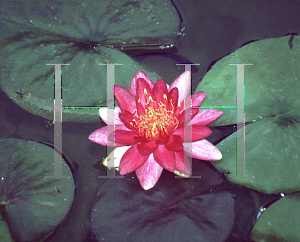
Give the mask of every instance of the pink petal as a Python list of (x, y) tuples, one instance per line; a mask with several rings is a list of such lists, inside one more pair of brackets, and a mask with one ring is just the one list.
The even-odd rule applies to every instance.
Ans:
[[(111, 125), (123, 124), (119, 117), (119, 112), (120, 114), (121, 110), (119, 107), (115, 107), (115, 109), (113, 110), (106, 107), (103, 107), (99, 109), (99, 114), (101, 118), (106, 124)], [(110, 119), (108, 123), (108, 116), (109, 114), (111, 118)], [(114, 122), (111, 122), (111, 119), (114, 119)]]
[(140, 167), (136, 170), (136, 174), (138, 179), (139, 179), (140, 183), (144, 190), (148, 190), (155, 186), (163, 170), (163, 169), (155, 160), (152, 153), (150, 155), (147, 161)]
[(122, 111), (125, 110), (129, 111), (130, 113), (134, 113), (136, 109), (136, 105), (135, 98), (129, 91), (122, 87), (117, 85), (114, 85), (114, 94), (117, 102), (119, 106)]
[(193, 118), (189, 124), (190, 125), (199, 125), (206, 126), (213, 122), (220, 117), (223, 113), (222, 111), (215, 109), (200, 109), (197, 115)]
[[(184, 125), (186, 125), (195, 117), (199, 111), (199, 109), (191, 108), (189, 108), (185, 110), (178, 115), (179, 125), (178, 124), (178, 129), (184, 127)], [(189, 115), (191, 116), (188, 116)], [(189, 119), (189, 122), (188, 121)]]
[(155, 151), (157, 149), (158, 145), (155, 140), (150, 142), (142, 142), (137, 145), (137, 148), (140, 154), (143, 155), (149, 155)]
[(130, 145), (138, 143), (139, 142), (135, 140), (134, 137), (137, 136), (134, 132), (125, 130), (116, 130), (109, 135), (109, 140), (113, 142), (114, 141), (118, 143), (120, 143), (126, 145)]
[(201, 104), (205, 98), (206, 97), (206, 93), (201, 91), (202, 92), (198, 92), (186, 98), (180, 103), (181, 109), (181, 111), (190, 107), (196, 107), (198, 108)]
[(194, 142), (205, 138), (209, 136), (212, 132), (209, 128), (204, 126), (197, 125), (189, 126), (191, 125), (181, 128), (177, 129), (173, 134), (174, 135), (179, 135), (184, 142)]
[(144, 79), (148, 84), (150, 87), (152, 89), (154, 85), (151, 79), (143, 72), (139, 70), (136, 75), (132, 78), (130, 86), (130, 92), (134, 97), (136, 94), (137, 79), (138, 80), (140, 78)]
[(169, 172), (174, 172), (175, 164), (175, 156), (174, 152), (167, 149), (166, 149), (164, 145), (159, 145), (157, 149), (153, 152), (154, 158), (158, 164), (164, 168), (165, 169), (171, 171)]
[(141, 156), (137, 149), (137, 145), (135, 144), (136, 145), (132, 145), (125, 153), (122, 157), (120, 163), (119, 171), (121, 175), (124, 175), (129, 173), (137, 169), (143, 165), (147, 160), (149, 156)]
[(179, 92), (179, 96), (178, 101), (179, 103), (183, 101), (189, 94), (191, 86), (191, 73), (188, 71), (187, 71), (183, 73), (178, 77), (175, 80), (169, 88), (169, 90), (170, 90), (175, 87), (177, 87)]
[(187, 175), (192, 175), (191, 164), (189, 159), (185, 153), (186, 152), (183, 151), (179, 152), (175, 152), (175, 170), (176, 170)]
[(164, 144), (166, 148), (172, 151), (174, 151), (178, 152), (183, 150), (183, 139), (178, 135), (170, 135), (170, 137), (168, 143)]
[(198, 159), (204, 160), (208, 160), (212, 161), (219, 160), (222, 158), (222, 155), (220, 151), (212, 144), (208, 141), (204, 139), (202, 140), (191, 143), (184, 143), (183, 146), (184, 146), (184, 150), (188, 156)]
[[(101, 128), (96, 130), (92, 133), (89, 136), (89, 140), (93, 141), (94, 142), (104, 146), (117, 147), (124, 146), (124, 144), (116, 143), (113, 142), (107, 139), (107, 127), (109, 126), (105, 126)], [(114, 127), (116, 127), (116, 129), (123, 129), (121, 128), (128, 129), (123, 125), (117, 125), (115, 126), (110, 126), (109, 129), (114, 130)], [(122, 126), (123, 127), (118, 127), (118, 126)]]

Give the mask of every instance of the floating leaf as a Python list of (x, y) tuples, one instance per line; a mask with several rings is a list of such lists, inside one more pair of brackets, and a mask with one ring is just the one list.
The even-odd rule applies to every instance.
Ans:
[[(129, 89), (131, 79), (139, 69), (145, 72), (154, 80), (158, 80), (159, 76), (143, 67), (128, 56), (120, 51), (111, 47), (128, 48), (155, 46), (171, 46), (178, 42), (180, 26), (179, 17), (174, 7), (169, 0), (162, 0), (151, 3), (145, 0), (132, 2), (127, 0), (75, 1), (68, 1), (54, 2), (49, 0), (41, 2), (36, 0), (28, 2), (17, 0), (4, 3), (1, 9), (0, 27), (1, 35), (0, 43), (2, 48), (0, 61), (1, 75), (0, 86), (18, 105), (32, 113), (53, 120), (54, 74), (54, 66), (45, 65), (51, 63), (71, 64), (67, 66), (62, 66), (62, 88), (63, 106), (79, 106), (84, 107), (106, 105), (107, 99), (107, 67), (99, 64), (123, 64), (115, 67), (115, 83)], [(69, 121), (90, 122), (99, 120), (98, 109), (64, 109), (63, 121)]]
[(10, 233), (8, 224), (4, 221), (3, 221), (1, 217), (0, 224), (0, 229), (1, 241), (10, 242), (14, 242), (14, 241)]
[(54, 156), (54, 150), (44, 145), (31, 141), (27, 141), (12, 139), (0, 140), (0, 164), (1, 168), (0, 173), (0, 209), (2, 219), (6, 222), (13, 237), (17, 241), (34, 241), (37, 239), (41, 239), (53, 232), (67, 214), (72, 203), (74, 194), (74, 184), (69, 167), (64, 162), (62, 165), (63, 176), (68, 176), (71, 178), (47, 178), (44, 176), (54, 176), (54, 170), (53, 162)]
[(111, 179), (106, 182), (100, 190), (98, 194), (98, 199), (93, 208), (91, 217), (93, 231), (99, 241), (158, 241), (199, 241), (203, 242), (208, 241), (225, 241), (232, 228), (234, 220), (234, 203), (233, 196), (227, 192), (210, 192), (223, 184), (223, 181), (217, 173), (203, 163), (198, 161), (193, 167), (193, 171), (198, 170), (198, 175), (202, 178), (175, 178), (175, 175), (169, 172), (163, 172), (161, 177), (156, 186), (150, 190), (146, 191), (141, 188), (137, 178), (131, 175), (127, 175), (122, 179)]
[[(236, 132), (217, 145), (223, 156), (222, 160), (212, 163), (219, 169), (232, 175), (231, 181), (265, 193), (286, 192), (296, 191), (300, 189), (299, 163), (300, 159), (299, 153), (300, 131), (300, 100), (299, 96), (300, 84), (300, 37), (285, 36), (287, 37), (269, 39), (255, 42), (242, 47), (231, 55), (224, 58), (217, 62), (205, 76), (195, 91), (205, 91), (209, 94), (203, 102), (203, 106), (236, 106), (237, 84), (237, 66), (227, 65), (231, 63), (253, 63), (253, 66), (245, 66), (245, 122), (253, 122), (246, 126), (245, 147), (245, 176), (254, 176), (254, 178), (235, 178), (236, 172)], [(236, 123), (236, 109), (224, 109), (224, 114), (213, 124), (218, 125), (226, 125)]]
[(289, 195), (285, 196), (276, 202), (271, 205), (267, 210), (262, 213), (254, 227), (251, 233), (251, 238), (256, 241), (300, 241), (300, 229), (299, 231), (300, 223), (300, 193), (296, 193)]

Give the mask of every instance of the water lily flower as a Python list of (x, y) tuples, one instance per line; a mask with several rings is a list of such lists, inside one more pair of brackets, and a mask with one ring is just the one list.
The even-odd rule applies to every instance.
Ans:
[[(214, 161), (222, 158), (220, 151), (212, 144), (204, 139), (211, 134), (211, 130), (206, 126), (220, 117), (223, 113), (222, 111), (213, 109), (204, 109), (198, 110), (200, 105), (206, 96), (206, 92), (199, 92), (187, 97), (191, 86), (191, 74), (187, 71), (180, 75), (170, 86), (160, 79), (154, 84), (150, 78), (143, 71), (138, 71), (136, 75), (131, 79), (130, 91), (120, 86), (114, 85), (114, 95), (119, 106), (112, 110), (105, 108), (100, 108), (99, 112), (102, 119), (108, 126), (103, 127), (93, 132), (89, 137), (90, 140), (104, 146), (119, 147), (114, 150), (114, 158), (118, 159), (117, 164), (120, 174), (124, 175), (135, 171), (142, 187), (147, 190), (155, 186), (161, 174), (163, 169), (185, 176), (190, 176), (192, 172), (188, 156), (198, 159)], [(114, 117), (113, 124), (108, 118), (108, 114)], [(107, 130), (115, 130), (108, 134)], [(110, 125), (114, 126), (108, 129)]]

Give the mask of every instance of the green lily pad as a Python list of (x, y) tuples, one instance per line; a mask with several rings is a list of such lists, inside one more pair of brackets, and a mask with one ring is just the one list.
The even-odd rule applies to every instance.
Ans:
[(300, 193), (285, 196), (276, 202), (271, 205), (267, 210), (262, 213), (254, 227), (251, 233), (251, 238), (256, 241), (276, 242), (283, 241), (300, 241), (300, 229), (299, 231), (300, 223)]
[[(212, 162), (219, 169), (231, 174), (231, 181), (265, 193), (286, 192), (296, 191), (300, 189), (300, 178), (299, 174), (300, 166), (299, 144), (300, 140), (300, 100), (299, 96), (300, 84), (300, 37), (296, 36), (292, 39), (290, 35), (285, 37), (263, 40), (252, 43), (241, 48), (232, 54), (218, 61), (205, 76), (195, 91), (207, 91), (207, 96), (202, 106), (213, 106), (217, 108), (221, 106), (236, 106), (237, 84), (237, 67), (228, 63), (253, 63), (253, 66), (245, 66), (245, 122), (252, 122), (246, 126), (245, 147), (245, 176), (254, 176), (254, 178), (236, 178), (236, 133), (226, 138), (217, 146), (223, 155), (222, 161)], [(224, 114), (213, 125), (227, 125), (236, 123), (236, 109), (224, 109)]]
[[(237, 66), (228, 64), (253, 64), (244, 68), (245, 86), (245, 114), (246, 122), (260, 119), (260, 117), (266, 117), (286, 108), (284, 105), (292, 105), (291, 108), (300, 107), (300, 101), (298, 97), (298, 92), (300, 85), (300, 71), (299, 67), (300, 61), (300, 36), (295, 36), (292, 42), (294, 46), (290, 50), (289, 41), (292, 36), (284, 36), (286, 37), (267, 39), (251, 43), (241, 48), (229, 55), (216, 62), (205, 76), (197, 87), (196, 92), (203, 91), (207, 92), (207, 95), (201, 106), (212, 106), (217, 108), (228, 107), (236, 107), (237, 83)], [(220, 126), (236, 123), (236, 109), (226, 109), (221, 117), (214, 122), (214, 125)]]
[[(54, 63), (71, 64), (67, 66), (62, 66), (62, 88), (63, 106), (105, 106), (107, 101), (107, 71), (105, 66), (98, 64), (124, 64), (115, 68), (115, 83), (129, 89), (131, 79), (139, 69), (145, 72), (154, 80), (161, 78), (142, 66), (121, 51), (112, 47), (124, 48), (153, 47), (159, 48), (176, 44), (179, 38), (180, 26), (180, 20), (175, 8), (169, 0), (161, 0), (154, 3), (145, 0), (134, 2), (126, 0), (78, 1), (64, 1), (57, 3), (50, 1), (34, 1), (26, 2), (18, 0), (7, 2), (2, 5), (0, 23), (1, 37), (0, 86), (13, 101), (31, 113), (53, 120), (54, 67), (45, 64)], [(63, 116), (63, 121), (91, 122), (99, 120), (98, 109), (64, 109)]]
[[(14, 242), (14, 241), (10, 233), (8, 224), (5, 221), (1, 220), (0, 221), (0, 230), (1, 240), (7, 242)], [(0, 218), (2, 219), (1, 216)]]
[[(71, 178), (49, 178), (45, 176), (54, 176), (54, 168), (53, 164), (54, 154), (54, 150), (44, 145), (31, 141), (27, 141), (12, 139), (4, 139), (0, 141), (0, 164), (1, 168), (0, 173), (0, 208), (2, 221), (6, 223), (1, 225), (1, 229), (4, 234), (3, 236), (10, 237), (9, 232), (16, 241), (33, 241), (43, 238), (52, 233), (65, 217), (73, 201), (74, 193), (74, 183), (71, 172), (66, 163), (62, 163), (62, 175)], [(5, 229), (8, 225), (9, 229)]]

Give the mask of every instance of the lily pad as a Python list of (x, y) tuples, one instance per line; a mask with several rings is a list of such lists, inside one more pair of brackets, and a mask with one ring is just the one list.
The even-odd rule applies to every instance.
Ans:
[[(10, 232), (13, 238), (17, 241), (34, 241), (38, 239), (42, 239), (52, 233), (64, 218), (68, 212), (73, 201), (74, 191), (74, 184), (71, 172), (66, 163), (62, 163), (62, 175), (71, 178), (48, 178), (44, 176), (54, 176), (54, 168), (53, 164), (54, 154), (54, 150), (44, 145), (31, 141), (27, 141), (12, 139), (4, 139), (0, 141), (0, 163), (1, 167), (0, 174), (0, 208), (2, 221), (8, 225), (2, 223), (2, 231)], [(8, 226), (10, 230), (4, 229)], [(9, 238), (9, 234), (4, 235)]]
[[(123, 48), (154, 47), (171, 46), (177, 43), (180, 30), (180, 21), (176, 10), (170, 0), (161, 0), (154, 3), (144, 0), (136, 2), (126, 0), (76, 1), (68, 1), (54, 2), (49, 0), (41, 2), (36, 0), (28, 2), (18, 0), (4, 3), (1, 9), (0, 28), (2, 34), (0, 41), (2, 48), (0, 62), (1, 73), (0, 86), (13, 101), (31, 113), (53, 120), (54, 74), (54, 66), (49, 66), (45, 64), (54, 63), (71, 64), (67, 66), (62, 66), (62, 88), (63, 106), (79, 106), (84, 107), (105, 106), (107, 101), (107, 73), (106, 66), (98, 64), (124, 64), (121, 66), (115, 66), (115, 83), (129, 89), (131, 79), (138, 70), (145, 71), (154, 80), (161, 78), (142, 66), (121, 51), (112, 47)], [(63, 110), (63, 121), (87, 122), (98, 121), (98, 110), (68, 108)]]
[(14, 241), (10, 233), (8, 224), (4, 221), (2, 219), (0, 215), (1, 220), (0, 221), (0, 230), (1, 240), (7, 242), (14, 242)]
[(300, 193), (297, 193), (285, 196), (273, 204), (262, 213), (254, 227), (251, 233), (251, 238), (256, 241), (294, 241), (300, 241), (300, 229), (299, 231), (300, 223)]
[[(205, 76), (197, 88), (197, 91), (206, 91), (208, 95), (202, 105), (218, 108), (221, 106), (236, 107), (237, 83), (237, 66), (227, 64), (233, 63), (254, 64), (250, 66), (245, 66), (245, 121), (251, 123), (245, 126), (245, 176), (254, 176), (254, 178), (236, 178), (236, 132), (217, 145), (223, 156), (222, 160), (212, 163), (219, 169), (231, 174), (231, 181), (265, 193), (286, 192), (296, 191), (300, 189), (300, 178), (299, 174), (300, 164), (299, 146), (300, 138), (300, 100), (299, 96), (300, 82), (300, 36), (287, 36), (286, 37), (270, 39), (255, 42), (242, 47), (231, 55), (225, 57), (217, 62)], [(227, 125), (236, 123), (236, 108), (224, 109), (224, 114), (216, 121), (214, 125)]]
[[(175, 178), (175, 174), (164, 171), (160, 179), (154, 188), (146, 191), (141, 188), (137, 178), (131, 174), (122, 179), (110, 179), (103, 185), (98, 194), (98, 198), (92, 210), (91, 218), (93, 231), (98, 241), (158, 241), (199, 241), (203, 242), (210, 241), (225, 241), (229, 234), (233, 226), (234, 218), (234, 200), (232, 195), (228, 192), (217, 191), (211, 192), (224, 183), (224, 180), (211, 168), (201, 162), (196, 161), (192, 171), (202, 178)], [(194, 171), (199, 171), (198, 174)]]

